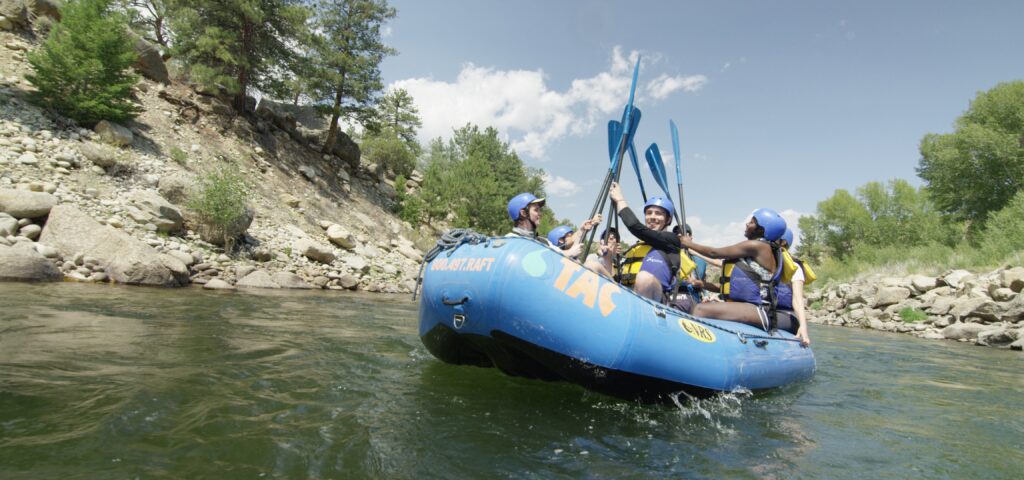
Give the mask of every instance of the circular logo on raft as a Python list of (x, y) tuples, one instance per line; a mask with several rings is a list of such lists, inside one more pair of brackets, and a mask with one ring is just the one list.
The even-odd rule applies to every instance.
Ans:
[(543, 250), (537, 250), (524, 256), (521, 262), (521, 266), (526, 273), (532, 277), (537, 278), (541, 277), (546, 273), (547, 265), (543, 257)]
[(713, 331), (703, 325), (684, 318), (679, 318), (679, 326), (688, 334), (696, 340), (706, 343), (713, 343), (716, 341), (716, 337)]

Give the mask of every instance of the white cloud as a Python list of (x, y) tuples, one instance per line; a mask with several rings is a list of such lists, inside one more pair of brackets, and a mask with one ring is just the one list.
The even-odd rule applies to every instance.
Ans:
[[(421, 141), (450, 136), (452, 130), (470, 123), (497, 128), (517, 152), (537, 158), (543, 158), (549, 145), (569, 135), (581, 136), (589, 133), (606, 119), (617, 116), (624, 105), (631, 81), (633, 64), (640, 54), (637, 50), (625, 54), (620, 46), (612, 50), (608, 70), (589, 77), (572, 80), (567, 91), (556, 91), (549, 88), (544, 70), (500, 70), (469, 63), (465, 64), (454, 82), (439, 81), (431, 78), (411, 78), (394, 82), (389, 88), (404, 88), (413, 96), (420, 113), (423, 125), (419, 132)], [(678, 90), (693, 91), (708, 81), (705, 76), (673, 77), (663, 74), (647, 85), (647, 95), (656, 100), (662, 100)], [(643, 66), (656, 64), (661, 55), (644, 53)], [(638, 99), (645, 92), (637, 91)]]
[(662, 74), (647, 84), (647, 90), (651, 97), (660, 100), (665, 98), (679, 90), (690, 92), (698, 90), (704, 86), (708, 81), (707, 77), (703, 75), (683, 76), (670, 76), (666, 74)]
[(579, 192), (580, 190), (580, 186), (574, 182), (566, 178), (545, 173), (544, 179), (545, 183), (545, 190), (548, 195), (552, 197), (569, 197)]

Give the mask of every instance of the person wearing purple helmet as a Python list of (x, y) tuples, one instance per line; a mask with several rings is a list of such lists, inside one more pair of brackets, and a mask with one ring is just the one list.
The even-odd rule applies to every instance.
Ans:
[[(624, 285), (629, 286), (638, 294), (660, 303), (675, 286), (676, 276), (680, 263), (680, 244), (677, 236), (669, 229), (674, 213), (674, 207), (671, 202), (662, 197), (650, 197), (644, 206), (644, 223), (640, 222), (628, 206), (619, 186), (616, 182), (612, 182), (609, 191), (609, 197), (615, 204), (617, 212), (623, 223), (630, 232), (641, 241), (629, 249), (624, 256), (620, 281)], [(586, 266), (613, 279), (615, 273), (608, 270), (603, 262), (588, 262)]]
[(685, 236), (681, 240), (683, 246), (710, 258), (724, 260), (720, 292), (727, 302), (700, 303), (693, 308), (692, 315), (741, 322), (771, 330), (775, 323), (776, 289), (781, 273), (781, 250), (772, 243), (781, 238), (786, 229), (786, 221), (773, 209), (761, 208), (754, 211), (745, 226), (744, 236), (748, 239), (734, 245), (718, 248), (697, 244)]

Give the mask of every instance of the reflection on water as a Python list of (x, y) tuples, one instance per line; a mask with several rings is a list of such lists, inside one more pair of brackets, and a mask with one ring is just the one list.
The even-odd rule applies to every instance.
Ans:
[(176, 291), (69, 284), (45, 285), (0, 284), (0, 478), (214, 477), (223, 478), (440, 478), (675, 478), (1018, 478), (1024, 464), (1023, 357), (1017, 353), (840, 328), (817, 327), (814, 333), (818, 372), (810, 382), (766, 393), (738, 392), (702, 400), (680, 397), (674, 404), (650, 406), (598, 395), (569, 384), (509, 378), (493, 370), (446, 365), (432, 358), (416, 338), (416, 306), (403, 297), (297, 292), (224, 293), (190, 289)]

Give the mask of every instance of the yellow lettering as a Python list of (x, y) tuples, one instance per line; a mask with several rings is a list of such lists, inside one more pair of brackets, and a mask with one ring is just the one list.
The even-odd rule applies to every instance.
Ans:
[(441, 258), (436, 260), (433, 264), (431, 268), (433, 270), (442, 270), (446, 269), (448, 259), (446, 258)]
[(486, 271), (490, 271), (491, 270), (491, 266), (494, 260), (493, 256), (488, 258), (484, 259), (486, 262)]
[(572, 275), (582, 267), (579, 264), (569, 259), (563, 257), (561, 261), (563, 266), (563, 269), (554, 284), (555, 288), (561, 291), (564, 291)]
[(679, 323), (685, 332), (695, 339), (707, 343), (713, 343), (716, 341), (716, 337), (712, 331), (705, 327), (689, 320), (680, 317)]
[(616, 283), (608, 282), (602, 286), (600, 290), (598, 303), (602, 316), (606, 317), (615, 310), (616, 306), (612, 299), (612, 295), (619, 293), (621, 293), (621, 289)]
[(588, 307), (593, 308), (598, 295), (598, 290), (600, 279), (596, 273), (587, 270), (583, 272), (565, 293), (571, 298), (575, 298), (582, 294), (584, 296), (583, 303)]

